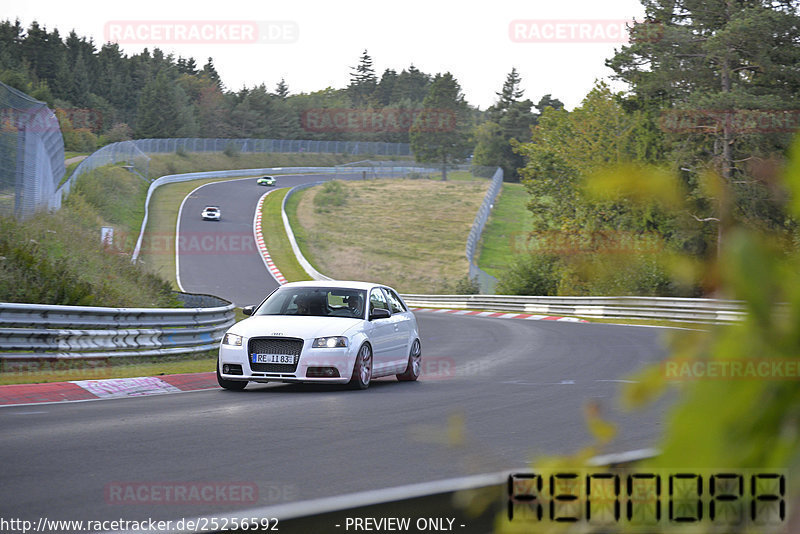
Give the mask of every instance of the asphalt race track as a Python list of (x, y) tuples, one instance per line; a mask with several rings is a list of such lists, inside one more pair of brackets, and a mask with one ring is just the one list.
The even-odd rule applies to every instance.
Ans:
[[(197, 190), (185, 200), (180, 220), (179, 263), (181, 284), (185, 292), (212, 294), (229, 300), (240, 306), (257, 303), (279, 285), (266, 269), (257, 251), (253, 235), (253, 218), (258, 199), (271, 188), (257, 185), (255, 177), (209, 184)], [(331, 175), (276, 175), (277, 188), (290, 187), (306, 183), (331, 179)], [(204, 206), (213, 205), (220, 207), (222, 216), (220, 221), (203, 221), (200, 215)], [(337, 180), (360, 177), (358, 173), (348, 176), (337, 175)], [(284, 231), (282, 226), (276, 229), (264, 228), (263, 232)]]
[[(281, 384), (251, 385), (242, 393), (219, 390), (91, 402), (0, 408), (2, 479), (0, 486), (0, 517), (90, 520), (115, 519), (175, 519), (215, 514), (220, 516), (239, 510), (452, 477), (526, 467), (536, 455), (573, 452), (592, 442), (582, 414), (587, 401), (597, 403), (603, 416), (619, 424), (618, 436), (603, 452), (618, 452), (654, 446), (661, 430), (665, 402), (640, 412), (622, 412), (617, 402), (624, 379), (639, 368), (664, 357), (660, 329), (593, 324), (466, 317), (422, 312), (417, 314), (422, 334), (423, 376), (416, 384), (380, 378), (366, 391)], [(256, 302), (275, 285), (256, 253), (224, 256), (185, 253), (181, 258), (181, 276), (185, 291), (215, 293), (242, 305)], [(219, 232), (251, 232), (253, 207), (265, 190), (246, 180), (203, 187), (186, 203), (181, 224), (182, 233), (214, 228)], [(250, 500), (219, 492), (208, 502), (177, 502), (154, 496), (155, 487), (187, 487), (194, 483), (256, 489)], [(200, 209), (208, 203), (222, 207), (222, 223), (200, 221)], [(120, 502), (115, 490), (140, 487), (151, 488), (132, 502)], [(317, 177), (279, 177), (281, 187)]]

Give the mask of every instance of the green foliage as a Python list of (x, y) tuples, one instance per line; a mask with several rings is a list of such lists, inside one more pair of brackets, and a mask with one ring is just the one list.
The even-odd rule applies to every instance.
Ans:
[(124, 141), (132, 139), (132, 135), (133, 133), (130, 127), (124, 123), (116, 123), (111, 129), (104, 134), (102, 138), (103, 144), (107, 144)]
[(341, 182), (337, 180), (332, 180), (324, 183), (321, 189), (315, 193), (313, 204), (314, 203), (316, 212), (328, 212), (330, 208), (343, 206), (347, 204), (347, 194)]
[[(477, 143), (474, 154), (474, 163), (479, 165), (502, 166), (505, 181), (519, 181), (518, 171), (525, 163), (523, 157), (513, 150), (512, 140), (520, 141), (529, 139), (531, 135), (531, 127), (537, 123), (537, 115), (532, 112), (533, 103), (529, 99), (521, 100), (524, 92), (520, 87), (521, 78), (514, 67), (503, 84), (501, 92), (497, 93), (498, 101), (487, 109), (488, 122), (476, 128), (475, 137)], [(559, 102), (555, 99), (552, 103)]]
[[(630, 93), (622, 103), (630, 109), (640, 109), (650, 124), (636, 132), (644, 157), (661, 157), (675, 167), (683, 169), (697, 203), (691, 212), (701, 220), (720, 219), (720, 211), (749, 225), (789, 230), (773, 188), (759, 179), (760, 162), (784, 155), (792, 139), (791, 132), (741, 126), (733, 117), (747, 110), (762, 110), (767, 119), (778, 110), (797, 109), (800, 104), (800, 75), (794, 67), (800, 60), (800, 16), (795, 2), (676, 3), (665, 0), (645, 1), (645, 21), (632, 24), (630, 45), (621, 47), (607, 63), (619, 79), (630, 84)], [(720, 205), (718, 198), (707, 196), (697, 185), (700, 176), (709, 170), (719, 174), (729, 186), (730, 210)], [(686, 126), (676, 128), (670, 117), (678, 117)], [(709, 118), (708, 112), (716, 113), (718, 118)]]
[(467, 133), (469, 125), (468, 109), (459, 84), (450, 73), (436, 75), (424, 100), (422, 112), (418, 114), (411, 128), (410, 135), (411, 147), (418, 161), (440, 163), (442, 167), (442, 178), (446, 179), (446, 165), (465, 158), (469, 147)]
[(544, 254), (522, 254), (517, 257), (509, 268), (498, 280), (496, 292), (500, 294), (538, 296), (556, 295), (561, 274), (561, 265), (557, 256)]
[(465, 276), (456, 280), (454, 284), (445, 289), (445, 293), (450, 293), (458, 295), (467, 295), (480, 293), (480, 288), (477, 277), (471, 279), (466, 274)]
[[(709, 276), (719, 277), (725, 296), (744, 301), (747, 313), (746, 319), (731, 326), (677, 334), (671, 337), (671, 361), (703, 366), (714, 364), (766, 365), (767, 374), (746, 379), (680, 380), (665, 375), (665, 365), (638, 373), (637, 382), (626, 389), (624, 399), (627, 404), (637, 407), (655, 400), (674, 383), (681, 390), (680, 402), (670, 417), (660, 456), (650, 463), (655, 467), (711, 468), (725, 465), (730, 468), (781, 468), (789, 470), (788, 482), (800, 472), (800, 433), (797, 428), (800, 409), (800, 390), (785, 366), (799, 363), (800, 354), (800, 255), (796, 246), (787, 249), (785, 237), (781, 232), (756, 230), (739, 224), (729, 230), (719, 261), (705, 265)], [(797, 200), (800, 196), (800, 139), (797, 139), (788, 170), (775, 178), (787, 188), (792, 199), (786, 214), (795, 219), (800, 218)], [(797, 504), (799, 494), (797, 482), (789, 482), (787, 502)]]
[(359, 64), (352, 70), (348, 90), (353, 106), (358, 107), (362, 107), (372, 103), (374, 94), (377, 86), (377, 80), (373, 66), (373, 61), (365, 48), (360, 58)]
[(189, 108), (188, 98), (182, 87), (171, 78), (166, 69), (162, 69), (143, 89), (139, 99), (136, 126), (135, 130), (137, 137), (150, 137), (154, 138), (169, 137), (193, 137), (197, 132), (196, 122), (193, 114)]
[(240, 151), (237, 146), (233, 143), (228, 143), (225, 148), (223, 152), (225, 155), (231, 158), (235, 158), (240, 155)]
[(144, 203), (146, 196), (148, 184), (137, 175), (119, 167), (104, 167), (84, 174), (79, 177), (74, 187), (73, 191), (77, 192), (106, 222), (128, 228), (135, 232), (139, 230), (144, 214)]
[[(80, 192), (74, 191), (63, 208), (55, 213), (42, 213), (23, 223), (10, 218), (0, 218), (0, 301), (28, 303), (125, 307), (174, 307), (179, 306), (172, 293), (170, 284), (159, 278), (146, 272), (131, 264), (129, 255), (120, 250), (104, 248), (100, 240), (100, 226), (105, 224), (97, 211)], [(125, 227), (119, 226), (116, 232), (120, 247), (125, 239)]]

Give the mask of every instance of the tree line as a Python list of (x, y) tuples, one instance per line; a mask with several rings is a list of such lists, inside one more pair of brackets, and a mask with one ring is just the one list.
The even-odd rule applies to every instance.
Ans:
[[(511, 142), (513, 151), (524, 162), (519, 172), (530, 195), (529, 207), (535, 229), (528, 238), (530, 254), (522, 254), (500, 283), (501, 292), (528, 294), (576, 294), (715, 295), (722, 283), (717, 269), (703, 270), (700, 266), (718, 263), (736, 227), (747, 227), (777, 237), (786, 250), (795, 250), (800, 241), (797, 220), (789, 215), (790, 197), (780, 178), (800, 122), (800, 20), (796, 1), (746, 0), (702, 2), (643, 0), (645, 19), (629, 26), (630, 40), (605, 62), (627, 89), (617, 93), (601, 81), (592, 88), (578, 107), (570, 111), (553, 107), (543, 110), (530, 134)], [(498, 127), (483, 125), (485, 136)]]
[[(34, 21), (25, 29), (19, 21), (0, 21), (0, 81), (64, 111), (59, 113), (68, 149), (91, 150), (99, 144), (130, 138), (179, 137), (259, 138), (409, 142), (413, 123), (424, 111), (424, 101), (454, 113), (455, 122), (444, 132), (422, 132), (451, 134), (458, 140), (444, 157), (448, 160), (464, 159), (472, 150), (469, 142), (474, 124), (481, 121), (481, 112), (466, 103), (457, 81), (449, 74), (430, 75), (411, 65), (399, 71), (388, 67), (378, 78), (373, 67), (373, 60), (365, 50), (355, 67), (351, 68), (350, 83), (344, 88), (326, 88), (308, 93), (292, 94), (282, 78), (271, 90), (265, 84), (234, 90), (226, 89), (210, 57), (201, 67), (194, 58), (176, 57), (157, 48), (130, 55), (124, 53), (116, 43), (106, 43), (99, 47), (91, 40), (72, 31), (63, 39), (57, 28), (50, 30)], [(399, 121), (399, 127), (385, 128), (373, 125), (352, 128), (352, 110), (367, 110), (376, 114), (388, 108), (392, 114), (387, 120)], [(321, 118), (335, 120), (319, 127), (318, 110), (334, 110)], [(350, 120), (351, 128), (341, 124), (340, 116)], [(422, 137), (418, 142), (424, 143), (432, 139)]]

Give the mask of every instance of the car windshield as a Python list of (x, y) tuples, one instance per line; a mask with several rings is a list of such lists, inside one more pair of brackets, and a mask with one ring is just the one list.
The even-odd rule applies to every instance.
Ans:
[(293, 315), (352, 318), (364, 318), (365, 308), (364, 306), (366, 291), (350, 288), (308, 287), (282, 287), (273, 293), (257, 311), (254, 315)]

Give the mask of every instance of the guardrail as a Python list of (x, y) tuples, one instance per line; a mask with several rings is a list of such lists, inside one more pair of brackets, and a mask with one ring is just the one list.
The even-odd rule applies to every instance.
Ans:
[(0, 303), (0, 360), (27, 360), (41, 358), (84, 358), (142, 356), (151, 356), (203, 352), (215, 349), (227, 329), (234, 324), (234, 305), (227, 301), (210, 295), (178, 294), (179, 299), (190, 308), (123, 308)]
[(297, 242), (288, 217), (286, 213), (286, 205), (287, 201), (296, 191), (304, 189), (324, 183), (323, 181), (318, 181), (313, 183), (303, 184), (291, 188), (286, 194), (283, 199), (281, 207), (281, 214), (286, 234), (293, 252), (297, 260), (309, 276), (314, 280), (320, 281), (327, 280), (332, 280), (332, 278), (326, 276), (316, 270), (305, 257), (302, 253)]
[(742, 319), (746, 313), (742, 302), (732, 300), (660, 297), (638, 297), (634, 296), (616, 297), (545, 297), (502, 295), (413, 295), (402, 295), (405, 302), (411, 307), (428, 307), (554, 315), (568, 315), (591, 318), (643, 319), (706, 323), (728, 323)]

